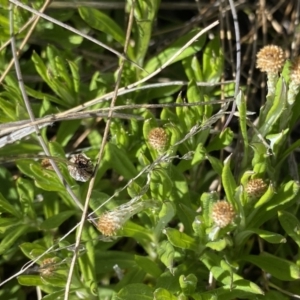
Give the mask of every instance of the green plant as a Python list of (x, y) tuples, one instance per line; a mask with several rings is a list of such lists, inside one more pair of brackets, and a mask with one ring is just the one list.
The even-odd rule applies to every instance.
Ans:
[[(287, 164), (300, 142), (289, 143), (299, 116), (299, 58), (291, 62), (285, 60), (284, 51), (278, 46), (268, 46), (258, 53), (257, 67), (268, 74), (268, 94), (255, 123), (249, 116), (244, 87), (235, 95), (235, 81), (224, 82), (225, 55), (219, 35), (209, 36), (208, 31), (215, 32), (216, 22), (203, 29), (196, 26), (167, 40), (165, 47), (150, 47), (157, 34), (154, 30), (161, 4), (159, 0), (126, 1), (126, 11), (117, 11), (114, 16), (101, 10), (87, 6), (66, 10), (49, 10), (50, 21), (41, 16), (33, 32), (14, 35), (35, 12), (50, 1), (13, 1), (17, 6), (1, 0), (0, 23), (2, 31), (1, 44), (11, 38), (12, 50), (2, 44), (0, 55), (0, 67), (4, 74), (0, 91), (0, 176), (0, 299), (24, 299), (33, 297), (33, 287), (43, 299), (176, 299), (284, 299), (284, 295), (299, 294), (298, 282), (300, 270), (297, 252), (300, 244), (298, 212), (299, 200), (298, 164)], [(231, 100), (237, 103), (238, 128), (222, 128)], [(30, 56), (17, 58), (17, 49), (27, 33), (30, 38), (24, 46)], [(6, 71), (12, 55), (15, 59), (16, 74)], [(128, 19), (127, 31), (122, 28), (123, 19)], [(275, 54), (279, 54), (279, 61), (269, 63), (269, 57), (277, 59)], [(234, 151), (229, 148), (234, 144), (241, 145)], [(38, 82), (29, 81), (34, 75)], [(75, 27), (65, 29), (66, 23)]]

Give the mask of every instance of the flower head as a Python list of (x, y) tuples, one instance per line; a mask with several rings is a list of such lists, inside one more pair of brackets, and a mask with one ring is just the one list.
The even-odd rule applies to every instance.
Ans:
[(71, 164), (68, 165), (68, 170), (72, 178), (73, 178), (78, 181), (85, 182), (89, 180), (92, 175), (94, 171), (94, 166), (90, 159), (85, 155), (83, 154), (75, 154), (77, 155), (73, 155), (69, 161)]
[(97, 228), (103, 235), (107, 236), (111, 236), (116, 235), (117, 231), (122, 228), (126, 221), (134, 215), (147, 208), (156, 206), (155, 202), (151, 200), (136, 202), (138, 200), (134, 199), (120, 206), (109, 212), (102, 214), (99, 218), (97, 224)]
[(257, 55), (257, 65), (256, 67), (260, 69), (263, 73), (264, 72), (272, 74), (277, 74), (282, 68), (284, 64), (285, 60), (285, 55), (283, 50), (281, 47), (274, 45), (267, 45), (260, 50)]
[(125, 222), (121, 215), (113, 211), (105, 213), (101, 215), (98, 221), (97, 226), (98, 229), (103, 235), (108, 236), (112, 236), (116, 234), (118, 230), (122, 227)]
[(259, 198), (265, 193), (267, 189), (267, 185), (264, 181), (263, 179), (257, 178), (258, 179), (253, 179), (249, 180), (246, 186), (245, 190), (247, 194), (250, 198)]
[(56, 266), (55, 265), (56, 261), (55, 258), (47, 258), (43, 260), (40, 267), (40, 272), (41, 276), (45, 277), (49, 277), (53, 275), (54, 271), (56, 270)]
[(236, 214), (231, 204), (224, 200), (223, 200), (215, 202), (212, 209), (212, 218), (214, 222), (218, 227), (223, 228), (232, 223)]
[(51, 164), (49, 159), (47, 158), (46, 158), (42, 160), (41, 163), (42, 168), (49, 170), (53, 170), (53, 168)]
[(148, 141), (152, 148), (159, 151), (163, 151), (166, 147), (168, 143), (168, 135), (164, 129), (159, 127), (158, 127), (151, 130), (148, 135)]

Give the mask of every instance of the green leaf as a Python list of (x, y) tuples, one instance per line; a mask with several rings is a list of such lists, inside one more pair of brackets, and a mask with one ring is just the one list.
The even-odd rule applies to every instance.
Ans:
[(148, 286), (147, 285), (138, 283), (139, 284), (130, 284), (125, 287), (118, 292), (113, 298), (113, 300), (120, 300), (118, 299), (127, 300), (153, 300), (153, 289)]
[(164, 200), (169, 199), (171, 193), (173, 188), (173, 183), (166, 170), (162, 169), (156, 169), (158, 170), (153, 170), (151, 173), (151, 178), (150, 185), (151, 195), (153, 199)]
[[(259, 129), (258, 128), (259, 131), (262, 135), (264, 138), (269, 133), (277, 120), (278, 120), (284, 109), (287, 96), (287, 89), (286, 84), (283, 78), (279, 78), (278, 82), (276, 86), (275, 97), (272, 103), (272, 106), (268, 112), (265, 118), (266, 119), (261, 119), (263, 123)], [(254, 135), (254, 137), (253, 142), (258, 140), (257, 135)]]
[(42, 167), (38, 165), (34, 164), (31, 164), (30, 167), (31, 170), (33, 175), (34, 175), (36, 186), (47, 191), (56, 191), (65, 192), (65, 188), (59, 180), (56, 175), (55, 172), (47, 170), (42, 169)]
[(202, 247), (197, 243), (195, 239), (191, 237), (184, 233), (172, 228), (167, 228), (166, 227), (165, 232), (169, 240), (173, 246), (178, 247), (184, 249), (193, 250), (191, 251), (200, 252), (202, 249)]
[(72, 88), (75, 93), (75, 95), (79, 95), (80, 87), (80, 77), (79, 70), (78, 66), (74, 62), (67, 60), (67, 62), (71, 71), (72, 75)]
[[(202, 87), (198, 87), (195, 81), (196, 80), (191, 80), (188, 85), (187, 94), (187, 98), (189, 103), (193, 103), (197, 102), (204, 101), (204, 97), (202, 89)], [(201, 105), (194, 107), (188, 107), (190, 118), (193, 118), (193, 122), (195, 119), (199, 123), (202, 121), (205, 108), (205, 107)]]
[[(203, 82), (203, 77), (201, 67), (197, 57), (193, 56), (191, 57), (189, 57), (182, 60), (182, 64), (184, 68), (186, 75), (190, 81), (192, 80), (201, 82), (202, 80)], [(199, 98), (198, 102), (200, 100)]]
[(286, 142), (287, 134), (289, 133), (289, 129), (284, 129), (286, 130), (283, 130), (279, 133), (272, 134), (268, 134), (266, 137), (269, 142), (270, 148), (273, 153), (277, 156), (281, 151), (280, 147), (284, 144), (285, 140)]
[(236, 184), (232, 173), (230, 168), (231, 156), (229, 156), (224, 162), (224, 167), (222, 173), (222, 181), (223, 185), (226, 195), (228, 202), (236, 209), (237, 209), (237, 205), (235, 200), (234, 197), (236, 186)]
[(300, 280), (300, 268), (296, 264), (292, 262), (270, 254), (265, 252), (258, 256), (252, 255), (248, 255), (241, 257), (241, 260), (249, 262), (254, 264), (266, 272), (269, 273), (276, 278), (280, 280), (287, 281)]
[(149, 43), (151, 36), (152, 31), (153, 23), (155, 19), (156, 13), (160, 3), (160, 0), (139, 0), (131, 3), (133, 4), (130, 5), (134, 5), (134, 14), (136, 22), (137, 31), (135, 35), (136, 38), (134, 39), (136, 42), (135, 50), (137, 62), (139, 65), (143, 65), (143, 61), (149, 47)]
[(104, 159), (109, 162), (112, 166), (120, 175), (124, 176), (124, 178), (129, 180), (137, 175), (137, 171), (132, 162), (127, 154), (127, 152), (123, 149), (118, 148), (117, 146), (111, 143), (107, 143), (106, 146), (105, 150)]
[(19, 219), (15, 218), (7, 218), (1, 217), (0, 220), (0, 234), (1, 234), (5, 233), (8, 229), (17, 225), (21, 223), (20, 222)]
[(95, 266), (96, 274), (101, 275), (103, 275), (111, 271), (116, 264), (122, 269), (130, 269), (131, 267), (136, 265), (133, 254), (117, 251), (106, 250), (106, 248), (110, 246), (112, 244), (110, 243), (105, 243), (104, 247), (106, 247), (104, 251), (99, 250), (95, 252)]
[(31, 88), (26, 86), (25, 89), (28, 95), (34, 98), (47, 101), (51, 101), (52, 102), (60, 105), (64, 105), (62, 100), (58, 98), (48, 94), (32, 89)]
[[(146, 72), (151, 73), (156, 70), (160, 67), (167, 61), (180, 49), (190, 40), (195, 36), (199, 29), (195, 29), (180, 38), (166, 49), (151, 59), (146, 63), (145, 68)], [(205, 42), (206, 38), (203, 34), (199, 39), (186, 49), (171, 62), (174, 63), (192, 55), (196, 53), (201, 50)], [(145, 72), (145, 77), (147, 74)]]
[(162, 231), (172, 219), (175, 215), (175, 209), (174, 205), (170, 202), (164, 202), (161, 210), (158, 217), (158, 221), (156, 226), (154, 230), (155, 236), (158, 241), (162, 233)]
[(255, 203), (254, 208), (256, 209), (260, 207), (270, 201), (276, 192), (274, 189), (273, 185), (271, 183), (268, 187), (268, 189), (260, 199)]
[(33, 220), (36, 219), (36, 215), (33, 202), (34, 196), (34, 187), (32, 182), (23, 178), (18, 178), (17, 183), (17, 188), (20, 201), (22, 205), (23, 215), (28, 217)]
[(26, 286), (40, 286), (44, 284), (43, 280), (42, 279), (39, 275), (22, 275), (17, 278), (19, 283), (20, 284)]
[[(260, 299), (259, 297), (252, 295), (255, 294), (262, 295), (263, 299), (265, 299), (265, 293), (258, 286), (251, 282), (246, 280), (241, 279), (236, 281), (231, 285), (226, 285), (216, 289), (211, 290), (213, 291), (208, 291), (200, 294), (200, 296), (199, 300), (216, 300), (220, 299), (224, 300), (241, 299)], [(275, 300), (274, 298), (270, 298), (269, 300)], [(197, 299), (199, 298), (194, 298)], [(280, 300), (282, 299), (281, 297)]]
[(208, 247), (212, 249), (217, 251), (221, 251), (225, 249), (227, 245), (226, 240), (224, 239), (219, 239), (221, 240), (213, 241), (206, 243), (206, 247)]
[(11, 247), (15, 244), (18, 239), (29, 231), (29, 227), (23, 224), (20, 224), (16, 227), (8, 229), (5, 235), (0, 244), (0, 255), (5, 253), (5, 252), (10, 250)]
[(272, 201), (269, 201), (263, 205), (258, 208), (253, 210), (247, 218), (247, 228), (256, 228), (260, 226), (264, 223), (271, 218), (276, 215), (279, 210), (282, 210), (292, 205), (295, 200), (296, 202), (299, 189), (299, 183), (292, 181), (290, 181), (280, 187), (276, 194), (273, 196)]
[(179, 278), (179, 280), (180, 286), (184, 294), (189, 295), (191, 295), (195, 291), (197, 284), (198, 280), (196, 276), (194, 274), (190, 274), (186, 276), (182, 275)]
[[(244, 291), (256, 294), (263, 294), (263, 292), (257, 285), (252, 282), (245, 280), (240, 276), (234, 273), (234, 271), (229, 264), (229, 263), (224, 260), (222, 260), (220, 256), (214, 253), (206, 251), (199, 259), (204, 263), (207, 268), (212, 274), (215, 279), (225, 285), (225, 289), (230, 291), (232, 293), (231, 289), (237, 285), (243, 291)], [(225, 299), (233, 299), (231, 298), (224, 298)]]
[(279, 211), (278, 213), (278, 217), (281, 225), (287, 234), (297, 243), (298, 247), (300, 247), (300, 223), (298, 219), (292, 214), (288, 212), (284, 211)]
[(79, 7), (78, 10), (80, 17), (91, 27), (110, 35), (117, 41), (122, 45), (124, 45), (125, 41), (125, 34), (124, 32), (115, 21), (105, 14), (98, 10), (93, 8), (87, 7)]
[[(47, 248), (39, 244), (35, 243), (32, 243), (26, 242), (19, 245), (19, 247), (24, 254), (30, 259), (35, 259), (42, 254), (47, 250)], [(49, 258), (51, 257), (46, 255), (42, 257), (45, 258)]]
[(2, 194), (0, 192), (0, 211), (4, 212), (9, 213), (14, 216), (18, 218), (18, 219), (22, 219), (22, 215), (21, 212), (20, 212), (4, 198)]
[(173, 263), (175, 252), (174, 248), (170, 242), (168, 241), (162, 241), (159, 245), (157, 251), (159, 257), (163, 264), (169, 269), (171, 273), (173, 273), (172, 268), (173, 270)]
[(236, 280), (244, 279), (243, 278), (236, 274), (234, 274), (232, 269), (229, 264), (222, 260), (220, 256), (212, 252), (205, 251), (201, 256), (200, 259), (211, 273), (215, 279), (225, 285), (230, 285)]
[(160, 276), (162, 272), (160, 268), (158, 267), (156, 263), (151, 260), (147, 257), (135, 255), (135, 260), (138, 266), (144, 270), (147, 273), (156, 278)]
[(245, 167), (247, 163), (248, 159), (249, 151), (249, 143), (247, 129), (247, 121), (246, 123), (247, 114), (246, 116), (247, 111), (246, 100), (242, 91), (239, 91), (238, 96), (237, 94), (236, 100), (237, 108), (239, 112), (239, 119), (238, 117), (241, 132), (242, 138), (244, 145), (244, 153), (242, 166)]
[(279, 234), (272, 232), (264, 230), (256, 229), (249, 229), (251, 230), (246, 230), (238, 233), (235, 238), (236, 244), (239, 247), (246, 242), (252, 234), (256, 234), (261, 238), (263, 239), (269, 243), (273, 244), (286, 243), (286, 238), (283, 236)]
[(209, 152), (218, 150), (222, 149), (227, 146), (230, 145), (233, 139), (234, 134), (233, 133), (230, 128), (226, 128), (226, 129), (212, 139), (209, 144), (206, 148), (206, 151)]
[(214, 171), (220, 176), (222, 175), (223, 171), (223, 163), (217, 158), (210, 155), (206, 155), (206, 156), (210, 163)]
[(130, 284), (134, 284), (143, 283), (144, 279), (146, 275), (146, 272), (139, 267), (137, 266), (131, 266), (130, 270), (126, 272), (124, 276), (121, 281), (117, 284), (116, 289), (116, 290), (120, 290), (125, 287), (126, 287)]
[(149, 230), (141, 226), (130, 221), (127, 221), (123, 228), (119, 231), (122, 236), (124, 236), (131, 237), (135, 239), (139, 242), (146, 247), (147, 243), (148, 243), (152, 242), (152, 238), (153, 238), (151, 230)]
[(177, 300), (178, 298), (176, 297), (166, 289), (160, 288), (159, 288), (155, 290), (153, 294), (153, 300)]
[(89, 225), (87, 225), (83, 227), (82, 238), (81, 238), (84, 243), (85, 241), (85, 249), (78, 259), (80, 268), (81, 276), (84, 280), (83, 281), (85, 282), (85, 286), (88, 287), (92, 294), (97, 296), (98, 289), (96, 284), (97, 280), (95, 265), (95, 246), (93, 242), (93, 236), (94, 238), (93, 232), (94, 232), (93, 228)]
[(212, 40), (211, 40), (205, 48), (203, 55), (203, 73), (204, 81), (207, 82), (219, 82), (220, 77), (223, 72), (223, 66), (224, 56), (222, 52), (222, 48), (220, 44), (220, 40), (219, 36), (217, 36)]
[(69, 120), (71, 121), (63, 122), (61, 123), (57, 132), (56, 138), (56, 142), (62, 146), (62, 147), (66, 146), (71, 139), (72, 139), (80, 125), (81, 121), (82, 120)]
[(58, 227), (73, 215), (77, 212), (74, 211), (64, 211), (45, 220), (41, 225), (41, 229), (50, 230)]

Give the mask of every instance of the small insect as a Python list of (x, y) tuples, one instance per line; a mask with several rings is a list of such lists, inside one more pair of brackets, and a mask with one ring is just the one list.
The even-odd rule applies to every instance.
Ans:
[(50, 162), (50, 159), (56, 161), (54, 162), (59, 162), (67, 164), (67, 168), (71, 177), (78, 181), (85, 182), (89, 180), (93, 174), (94, 170), (94, 166), (91, 160), (84, 154), (73, 154), (68, 161), (66, 158), (55, 157), (42, 155), (30, 155), (10, 156), (0, 160), (0, 164), (3, 163), (13, 162), (17, 160), (24, 159), (41, 159), (41, 166), (45, 169), (50, 170), (54, 170)]
[(93, 174), (94, 170), (94, 166), (90, 159), (84, 154), (77, 154), (70, 157), (72, 158), (68, 161), (72, 163), (73, 164), (68, 164), (68, 170), (71, 177), (78, 181), (85, 182), (89, 180)]

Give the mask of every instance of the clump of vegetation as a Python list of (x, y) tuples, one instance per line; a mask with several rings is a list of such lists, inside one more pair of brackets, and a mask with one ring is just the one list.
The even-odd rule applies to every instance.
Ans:
[[(100, 1), (85, 3), (78, 1), (4, 1), (0, 11), (1, 45), (0, 50), (0, 162), (0, 299), (7, 299), (163, 299), (285, 299), (300, 297), (299, 234), (299, 167), (296, 150), (300, 145), (297, 127), (300, 114), (299, 81), (300, 60), (295, 56), (298, 40), (296, 31), (285, 33), (292, 39), (282, 44), (280, 34), (264, 19), (257, 19), (255, 25), (251, 14), (257, 9), (248, 4), (229, 10), (222, 2), (219, 7), (194, 1), (168, 3), (157, 0), (141, 0), (111, 3)], [(289, 18), (287, 10), (297, 22), (292, 3), (289, 8), (277, 6), (277, 17)], [(266, 30), (260, 31), (260, 25), (268, 29), (271, 43), (264, 45)], [(250, 32), (252, 37), (256, 27), (258, 40), (248, 45)], [(222, 39), (226, 30), (231, 31), (234, 39)], [(238, 22), (242, 36), (228, 18)], [(267, 77), (267, 96), (263, 87), (265, 72)], [(242, 48), (243, 60), (238, 56)]]

